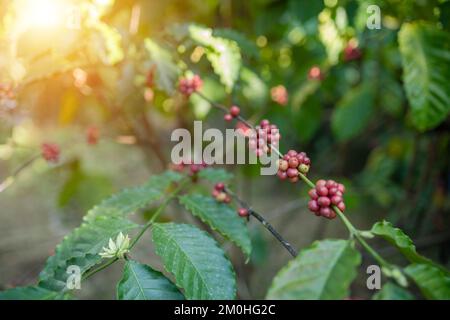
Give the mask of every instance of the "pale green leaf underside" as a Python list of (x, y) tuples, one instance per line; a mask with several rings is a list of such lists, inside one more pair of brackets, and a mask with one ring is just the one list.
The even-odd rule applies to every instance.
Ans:
[(162, 258), (165, 269), (174, 275), (177, 286), (183, 288), (186, 299), (195, 300), (203, 299), (212, 300), (223, 299), (225, 300), (234, 299), (236, 294), (236, 284), (234, 271), (230, 262), (225, 256), (224, 252), (212, 238), (205, 232), (193, 226), (185, 224), (163, 223), (165, 224), (158, 223), (153, 226), (153, 240), (156, 249), (156, 253)]
[(106, 216), (97, 216), (92, 221), (83, 224), (65, 237), (63, 241), (56, 247), (55, 254), (48, 259), (43, 270), (39, 275), (40, 285), (46, 288), (56, 291), (66, 291), (66, 282), (68, 277), (67, 268), (72, 265), (78, 266), (82, 274), (102, 260), (99, 254), (104, 246), (106, 246), (110, 238), (115, 238), (121, 231), (125, 234), (138, 226), (136, 224), (122, 217)]
[(129, 259), (125, 265), (122, 278), (117, 287), (117, 298), (120, 300), (183, 300), (184, 298), (176, 286), (160, 272), (157, 271), (148, 266)]
[(349, 295), (349, 287), (357, 274), (357, 268), (361, 262), (361, 258), (359, 252), (354, 249), (353, 242), (344, 240), (324, 240), (322, 241), (316, 241), (312, 246), (301, 251), (297, 257), (293, 260), (278, 273), (274, 279), (267, 295), (267, 299), (283, 299), (314, 300), (343, 299)]
[(429, 264), (411, 264), (404, 269), (405, 273), (412, 278), (417, 285), (420, 289), (423, 295), (428, 299), (450, 300), (450, 276), (443, 271), (436, 267)]
[(236, 212), (228, 205), (219, 203), (209, 196), (205, 196), (197, 194), (183, 195), (179, 198), (181, 203), (195, 216), (199, 218), (213, 229), (221, 233), (224, 237), (238, 245), (247, 256), (249, 256), (251, 252), (251, 241), (247, 226), (242, 218), (238, 216)]
[(433, 128), (446, 119), (450, 111), (450, 83), (448, 79), (450, 78), (450, 36), (448, 32), (441, 30), (434, 26), (421, 23), (404, 23), (398, 35), (400, 52), (401, 52), (403, 68), (403, 80), (408, 100), (411, 107), (411, 112), (413, 124), (421, 131)]
[(205, 48), (206, 57), (210, 61), (215, 73), (219, 76), (221, 81), (225, 86), (227, 91), (230, 92), (238, 78), (242, 62), (241, 54), (239, 47), (235, 41), (219, 37), (213, 35), (212, 29), (203, 27), (196, 25), (189, 25), (189, 36), (197, 43)]
[(52, 291), (42, 288), (38, 286), (30, 286), (26, 287), (18, 287), (4, 291), (0, 292), (0, 300), (57, 300), (64, 299), (67, 297), (60, 293)]
[(173, 94), (175, 89), (174, 86), (177, 80), (179, 73), (179, 69), (173, 60), (170, 52), (160, 46), (155, 42), (147, 38), (145, 41), (145, 47), (150, 54), (152, 62), (155, 63), (157, 72), (156, 82), (159, 88), (163, 89), (167, 94)]

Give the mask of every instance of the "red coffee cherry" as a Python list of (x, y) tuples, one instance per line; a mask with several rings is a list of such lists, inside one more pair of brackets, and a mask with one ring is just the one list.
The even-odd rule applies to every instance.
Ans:
[(233, 120), (233, 116), (230, 114), (225, 114), (224, 116), (224, 120), (228, 122), (232, 121)]
[(249, 216), (249, 212), (248, 209), (244, 208), (239, 208), (237, 211), (239, 216), (242, 217), (247, 217)]
[(272, 100), (282, 106), (283, 106), (287, 105), (288, 101), (288, 93), (286, 89), (283, 85), (279, 85), (274, 87), (271, 89), (271, 96)]
[(50, 163), (51, 162), (55, 163), (59, 161), (60, 153), (60, 149), (58, 145), (53, 143), (43, 143), (41, 147), (41, 152), (42, 156), (46, 161)]
[(329, 219), (333, 219), (337, 216), (333, 209), (333, 205), (343, 212), (345, 211), (345, 206), (343, 198), (343, 194), (345, 190), (344, 185), (338, 183), (333, 180), (318, 180), (315, 187), (308, 192), (310, 199), (308, 206), (309, 210), (318, 216), (322, 216)]
[(225, 184), (221, 182), (217, 183), (216, 183), (214, 187), (215, 190), (220, 191), (224, 191), (225, 187)]
[(308, 73), (308, 79), (312, 80), (316, 80), (320, 81), (323, 80), (324, 77), (322, 72), (320, 68), (321, 67), (316, 66), (312, 66), (314, 67), (311, 67)]
[(350, 41), (345, 48), (343, 54), (343, 59), (346, 63), (347, 62), (354, 60), (358, 60), (360, 59), (362, 55), (362, 51), (358, 48), (356, 43), (354, 41)]
[(233, 105), (230, 109), (230, 112), (231, 116), (235, 118), (239, 116), (240, 112), (240, 108), (237, 106)]
[(90, 126), (86, 131), (86, 140), (88, 144), (92, 145), (96, 145), (98, 142), (100, 134), (100, 132), (98, 128), (94, 126)]

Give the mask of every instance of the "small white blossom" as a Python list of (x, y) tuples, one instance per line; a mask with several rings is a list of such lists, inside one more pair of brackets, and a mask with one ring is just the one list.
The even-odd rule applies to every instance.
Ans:
[(124, 236), (122, 232), (120, 232), (117, 237), (115, 241), (111, 238), (110, 237), (108, 247), (103, 247), (103, 251), (98, 254), (103, 258), (124, 258), (124, 255), (129, 252), (130, 243), (130, 239), (128, 235), (128, 234)]

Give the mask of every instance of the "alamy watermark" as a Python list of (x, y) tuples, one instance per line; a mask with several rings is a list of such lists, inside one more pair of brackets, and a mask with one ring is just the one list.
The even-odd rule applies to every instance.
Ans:
[[(172, 148), (171, 159), (173, 164), (191, 163), (196, 164), (205, 164), (209, 165), (218, 164), (251, 164), (262, 163), (261, 175), (275, 175), (278, 170), (278, 164), (279, 154), (273, 150), (275, 146), (269, 137), (279, 135), (278, 129), (271, 129), (269, 136), (266, 130), (249, 128), (243, 129), (226, 129), (224, 134), (221, 130), (214, 128), (210, 128), (203, 131), (202, 121), (194, 121), (194, 125), (193, 136), (189, 130), (182, 128), (175, 129), (172, 133), (171, 138), (171, 142), (179, 142)], [(247, 138), (249, 141), (248, 145), (246, 142)], [(261, 150), (265, 151), (258, 153)]]

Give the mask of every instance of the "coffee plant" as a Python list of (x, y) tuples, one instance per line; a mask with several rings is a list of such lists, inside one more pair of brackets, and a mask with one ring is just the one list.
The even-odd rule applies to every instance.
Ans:
[[(408, 233), (415, 231), (405, 221), (414, 218), (414, 226), (425, 222), (429, 209), (437, 218), (448, 209), (448, 115), (450, 111), (450, 38), (448, 28), (449, 1), (404, 2), (388, 1), (275, 1), (264, 4), (249, 0), (263, 17), (256, 36), (242, 34), (248, 21), (238, 21), (235, 28), (209, 28), (200, 23), (166, 23), (155, 17), (165, 28), (151, 33), (144, 19), (147, 6), (143, 1), (84, 1), (76, 6), (80, 25), (43, 48), (15, 27), (22, 11), (12, 1), (2, 0), (2, 44), (9, 50), (1, 55), (0, 113), (4, 126), (1, 136), (14, 132), (20, 118), (35, 119), (44, 126), (57, 106), (50, 102), (47, 110), (28, 109), (33, 90), (40, 92), (45, 105), (49, 86), (56, 79), (69, 89), (62, 96), (57, 118), (59, 125), (73, 125), (78, 133), (64, 140), (47, 129), (41, 141), (18, 155), (19, 165), (0, 183), (0, 198), (36, 165), (44, 165), (54, 171), (70, 170), (70, 175), (58, 198), (62, 208), (82, 191), (90, 193), (89, 181), (76, 156), (80, 145), (93, 157), (104, 140), (142, 148), (146, 157), (161, 165), (144, 183), (123, 189), (86, 210), (79, 226), (67, 233), (46, 261), (34, 285), (13, 287), (0, 292), (0, 299), (72, 299), (88, 280), (106, 273), (110, 265), (121, 264), (123, 272), (115, 287), (117, 300), (241, 299), (238, 289), (244, 267), (254, 264), (256, 242), (253, 234), (255, 224), (278, 243), (271, 250), (286, 250), (291, 259), (277, 272), (270, 275), (270, 284), (263, 297), (270, 299), (349, 299), (365, 258), (380, 267), (384, 286), (373, 294), (372, 299), (407, 300), (418, 298), (450, 300), (450, 273), (443, 258), (438, 262), (419, 253)], [(259, 210), (238, 191), (236, 170), (193, 159), (173, 164), (168, 158), (166, 120), (174, 127), (190, 127), (196, 118), (222, 129), (227, 126), (238, 129), (257, 159), (276, 155), (277, 167), (275, 175), (259, 177), (260, 181), (280, 180), (280, 190), (297, 196), (299, 188), (310, 214), (301, 219), (318, 219), (331, 228), (343, 226), (347, 234), (340, 238), (317, 237), (306, 247), (296, 249), (294, 234), (285, 234), (271, 222), (270, 209)], [(366, 211), (392, 212), (369, 228), (360, 228), (350, 220)], [(384, 14), (382, 29), (367, 29), (368, 5), (376, 4)], [(135, 250), (138, 244), (157, 256), (159, 260), (144, 264)], [(369, 193), (358, 206), (354, 201), (355, 185)], [(285, 22), (281, 29), (271, 30), (266, 21), (275, 16)], [(250, 179), (261, 165), (242, 165), (245, 179)], [(115, 25), (125, 19), (116, 12), (130, 13), (131, 21), (124, 31)], [(77, 101), (85, 99), (97, 110), (77, 110)], [(13, 138), (3, 145), (15, 152), (22, 147)], [(365, 152), (364, 160), (346, 165)], [(380, 238), (389, 248), (374, 246)], [(385, 254), (392, 249), (401, 260)], [(277, 198), (276, 192), (262, 195), (266, 198)], [(238, 11), (252, 5), (236, 4)], [(151, 243), (144, 239), (150, 233)]]

